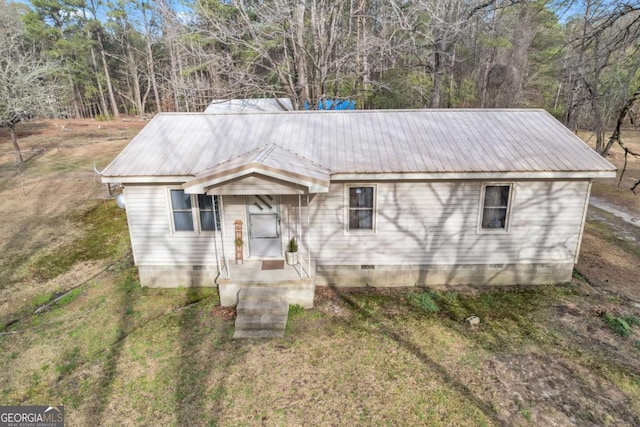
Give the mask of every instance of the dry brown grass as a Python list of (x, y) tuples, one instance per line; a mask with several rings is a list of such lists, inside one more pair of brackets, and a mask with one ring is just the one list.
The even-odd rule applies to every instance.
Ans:
[[(626, 171), (621, 182), (620, 179), (621, 172), (624, 162), (624, 152), (621, 147), (616, 144), (611, 150), (607, 159), (618, 168), (618, 173), (616, 178), (606, 179), (600, 179), (595, 181), (592, 189), (592, 195), (602, 199), (617, 206), (622, 207), (630, 212), (640, 216), (640, 186), (636, 195), (629, 190), (640, 178), (640, 158), (629, 156)], [(623, 140), (626, 145), (635, 152), (640, 153), (640, 130), (634, 130), (630, 129), (622, 131)], [(593, 148), (595, 144), (595, 138), (589, 132), (579, 132), (579, 136), (584, 140)]]
[[(640, 248), (626, 239), (617, 237), (616, 229), (637, 236), (640, 232), (639, 228), (628, 225), (612, 216), (602, 215), (604, 220), (589, 219), (586, 227), (577, 268), (592, 284), (640, 302), (640, 291), (637, 286), (640, 275)], [(623, 150), (615, 144), (607, 159), (618, 168), (618, 178), (595, 180), (592, 189), (592, 196), (614, 205), (635, 216), (640, 218), (640, 192), (636, 195), (630, 191), (631, 186), (640, 179), (640, 159), (629, 157), (626, 171), (621, 182), (620, 175), (624, 160)], [(624, 130), (622, 139), (628, 147), (636, 152), (640, 152), (640, 130)], [(593, 147), (594, 142), (589, 133), (578, 134)]]

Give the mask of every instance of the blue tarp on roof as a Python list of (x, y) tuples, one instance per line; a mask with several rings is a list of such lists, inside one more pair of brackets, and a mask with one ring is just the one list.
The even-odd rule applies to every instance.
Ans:
[[(324, 99), (319, 102), (317, 106), (317, 110), (355, 110), (356, 100), (338, 100)], [(309, 110), (309, 105), (306, 101), (303, 109)]]

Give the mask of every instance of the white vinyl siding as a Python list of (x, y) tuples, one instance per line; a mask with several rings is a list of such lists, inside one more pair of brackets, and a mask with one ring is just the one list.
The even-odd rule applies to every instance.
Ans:
[[(508, 233), (477, 233), (482, 182), (478, 181), (454, 182), (376, 182), (376, 234), (345, 233), (347, 204), (344, 183), (332, 183), (329, 193), (312, 195), (310, 205), (311, 226), (308, 233), (306, 196), (303, 196), (301, 221), (304, 232), (300, 248), (301, 254), (311, 247), (311, 257), (321, 265), (428, 265), (433, 264), (448, 265), (534, 263), (573, 263), (578, 245), (588, 186), (586, 181), (525, 181), (513, 183)], [(224, 237), (217, 233), (171, 233), (170, 212), (168, 212), (166, 186), (130, 185), (126, 187), (128, 218), (135, 258), (138, 265), (190, 265), (215, 264), (216, 246), (221, 261), (223, 239), (227, 258), (233, 263), (234, 249), (234, 221), (243, 220), (243, 241), (247, 241), (245, 196), (222, 196)], [(283, 242), (298, 234), (298, 196), (283, 196), (281, 205)]]
[(216, 265), (216, 253), (214, 241), (214, 235), (218, 241), (218, 251), (221, 257), (220, 237), (219, 233), (206, 233), (184, 232), (172, 233), (171, 219), (172, 215), (167, 199), (167, 190), (166, 186), (140, 185), (128, 185), (126, 187), (127, 215), (136, 265)]
[(229, 262), (235, 262), (235, 221), (242, 221), (243, 236), (242, 237), (244, 249), (244, 258), (248, 257), (248, 237), (246, 225), (246, 209), (244, 196), (222, 196), (223, 215), (222, 216), (224, 221), (222, 225), (222, 229), (224, 233), (224, 251)]
[(377, 235), (344, 234), (345, 224), (345, 212), (344, 184), (333, 183), (328, 194), (316, 194), (311, 203), (311, 218), (310, 243), (313, 258), (317, 258), (318, 264), (341, 265), (384, 264), (388, 265), (471, 264), (544, 263), (572, 263), (577, 249), (588, 181), (531, 181), (514, 183), (510, 211), (510, 233), (477, 234), (482, 182), (386, 182), (377, 184)]

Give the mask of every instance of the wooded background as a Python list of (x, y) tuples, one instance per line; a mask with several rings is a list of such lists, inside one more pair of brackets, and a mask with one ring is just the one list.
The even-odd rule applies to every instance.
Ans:
[(600, 153), (607, 149), (605, 129), (614, 127), (626, 105), (625, 119), (638, 116), (633, 107), (640, 85), (640, 1), (577, 0), (573, 1), (517, 0), (200, 0), (182, 2), (169, 0), (34, 0), (20, 4), (0, 0), (0, 87), (0, 125), (7, 126), (30, 115), (113, 118), (167, 111), (202, 111), (214, 99), (262, 97), (290, 97), (296, 109), (316, 106), (321, 99), (354, 99), (358, 109), (480, 107), (491, 108), (544, 107), (570, 127), (593, 129)]

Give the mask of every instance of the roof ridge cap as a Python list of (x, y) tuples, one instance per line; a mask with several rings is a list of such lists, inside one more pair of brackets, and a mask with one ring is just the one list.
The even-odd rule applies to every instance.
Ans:
[(200, 171), (194, 172), (196, 176), (197, 175), (204, 173), (209, 170), (231, 162), (242, 156), (246, 156), (254, 152), (257, 152), (256, 156), (246, 163), (254, 163), (257, 161), (255, 160), (265, 149), (265, 147), (269, 147), (271, 145), (276, 145), (274, 144), (266, 144), (261, 146), (260, 146), (241, 153), (232, 157), (228, 158), (228, 159), (210, 166)]
[[(278, 144), (273, 144), (275, 150), (276, 147), (293, 155), (312, 164), (317, 167), (322, 169), (330, 173), (330, 169), (308, 158), (297, 153)], [(270, 154), (274, 150), (271, 150)]]
[(272, 143), (273, 144), (268, 144), (262, 147), (261, 148), (254, 159), (253, 158), (252, 163), (261, 163), (269, 157), (276, 147), (276, 144)]

